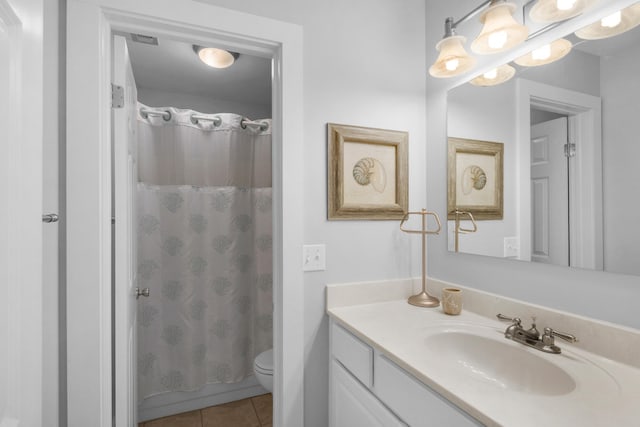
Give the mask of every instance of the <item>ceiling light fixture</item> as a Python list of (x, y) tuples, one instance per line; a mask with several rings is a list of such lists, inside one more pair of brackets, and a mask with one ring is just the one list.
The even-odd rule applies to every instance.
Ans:
[(577, 37), (587, 40), (593, 40), (602, 39), (615, 36), (621, 34), (634, 28), (640, 24), (640, 2), (614, 13), (609, 15), (596, 22), (581, 29), (575, 32)]
[(471, 50), (476, 53), (481, 54), (489, 54), (501, 52), (512, 48), (524, 42), (529, 34), (527, 27), (519, 23), (513, 18), (513, 14), (516, 9), (516, 4), (503, 0), (492, 0), (488, 8), (480, 15), (480, 22), (484, 25), (481, 32), (471, 45)]
[(429, 74), (434, 77), (441, 78), (453, 77), (461, 74), (473, 68), (476, 61), (465, 51), (464, 44), (467, 38), (455, 34), (453, 18), (447, 18), (445, 22), (445, 34), (442, 40), (436, 45), (436, 49), (440, 52), (438, 57), (434, 64), (429, 69)]
[(538, 0), (531, 9), (529, 15), (533, 21), (540, 23), (552, 23), (566, 20), (574, 17), (582, 13), (599, 0)]
[(551, 43), (544, 45), (534, 50), (527, 54), (516, 59), (514, 62), (519, 65), (525, 67), (534, 67), (549, 64), (558, 60), (566, 56), (571, 51), (572, 47), (571, 42), (565, 39), (559, 39)]
[(476, 86), (481, 86), (485, 87), (498, 85), (507, 81), (511, 79), (515, 74), (516, 69), (508, 64), (504, 64), (483, 74), (478, 76), (470, 81), (470, 83)]
[(218, 48), (197, 46), (194, 44), (193, 49), (202, 62), (211, 67), (221, 69), (231, 66), (239, 56), (239, 54), (235, 52), (231, 52), (223, 49)]

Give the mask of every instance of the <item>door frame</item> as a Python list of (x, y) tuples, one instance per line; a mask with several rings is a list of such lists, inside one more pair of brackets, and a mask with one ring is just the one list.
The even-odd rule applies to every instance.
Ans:
[(112, 421), (112, 334), (117, 332), (112, 329), (111, 258), (111, 88), (112, 35), (114, 31), (147, 33), (200, 44), (214, 43), (235, 51), (273, 58), (272, 103), (273, 110), (274, 306), (274, 424), (282, 427), (303, 425), (303, 382), (304, 378), (302, 270), (299, 261), (302, 244), (303, 108), (302, 83), (302, 28), (296, 25), (196, 2), (183, 2), (178, 6), (170, 0), (68, 0), (67, 73), (67, 311), (68, 425), (110, 426)]
[(531, 196), (530, 173), (530, 140), (531, 136), (530, 107), (534, 106), (539, 109), (554, 112), (568, 116), (568, 130), (570, 142), (580, 146), (570, 165), (569, 204), (570, 214), (570, 265), (574, 267), (603, 270), (603, 218), (602, 195), (602, 145), (601, 98), (587, 94), (519, 78), (516, 87), (516, 102), (519, 179), (518, 222), (521, 246), (521, 260), (531, 260)]

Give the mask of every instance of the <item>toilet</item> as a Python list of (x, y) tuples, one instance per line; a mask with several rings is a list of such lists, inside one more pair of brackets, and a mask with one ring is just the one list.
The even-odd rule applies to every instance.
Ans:
[(254, 372), (256, 377), (258, 381), (264, 388), (270, 392), (274, 391), (273, 390), (273, 349), (269, 349), (261, 353), (257, 356), (254, 361)]

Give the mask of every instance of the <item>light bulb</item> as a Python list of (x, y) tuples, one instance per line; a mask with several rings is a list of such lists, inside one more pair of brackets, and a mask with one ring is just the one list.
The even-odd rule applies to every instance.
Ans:
[(614, 28), (618, 26), (621, 22), (622, 18), (621, 10), (616, 12), (606, 17), (601, 20), (601, 24), (603, 27), (610, 28)]
[(488, 40), (488, 46), (492, 49), (500, 49), (504, 47), (507, 41), (507, 35), (506, 31), (497, 31), (489, 35)]
[(459, 64), (459, 60), (457, 59), (452, 59), (445, 62), (445, 68), (449, 71), (454, 71), (458, 68)]
[(557, 0), (556, 2), (556, 6), (558, 10), (563, 10), (563, 11), (567, 10), (571, 10), (574, 6), (576, 2), (576, 0)]
[(483, 74), (483, 77), (488, 80), (492, 80), (496, 78), (498, 74), (498, 72), (497, 68), (494, 69), (489, 71)]
[(542, 61), (548, 59), (551, 55), (551, 46), (548, 44), (532, 51), (531, 55), (534, 60)]
[(234, 55), (228, 51), (222, 49), (205, 47), (203, 48), (198, 48), (197, 53), (202, 62), (211, 67), (216, 68), (226, 68), (230, 66), (234, 63), (235, 59)]

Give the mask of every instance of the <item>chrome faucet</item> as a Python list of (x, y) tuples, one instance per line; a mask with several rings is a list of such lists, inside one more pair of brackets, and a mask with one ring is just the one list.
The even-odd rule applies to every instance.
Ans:
[(508, 321), (512, 322), (506, 329), (504, 334), (506, 338), (539, 350), (545, 352), (557, 354), (561, 353), (561, 349), (555, 345), (555, 337), (561, 338), (569, 342), (578, 342), (577, 338), (573, 335), (556, 331), (548, 327), (544, 328), (544, 334), (541, 336), (536, 326), (536, 318), (534, 317), (530, 329), (524, 329), (521, 319), (517, 317), (513, 318), (505, 316), (501, 314), (497, 314), (497, 318), (504, 321)]

